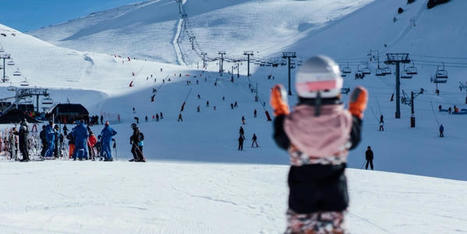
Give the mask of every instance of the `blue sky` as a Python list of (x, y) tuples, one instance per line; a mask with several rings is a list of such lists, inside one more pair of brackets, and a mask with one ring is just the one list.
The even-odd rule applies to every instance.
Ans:
[(22, 31), (30, 31), (41, 27), (64, 22), (68, 20), (87, 15), (92, 12), (104, 10), (132, 3), (141, 2), (143, 0), (0, 0), (0, 23), (19, 30)]

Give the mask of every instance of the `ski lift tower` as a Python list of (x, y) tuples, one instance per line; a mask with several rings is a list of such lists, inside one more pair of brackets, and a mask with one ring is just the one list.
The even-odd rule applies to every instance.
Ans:
[[(400, 109), (400, 65), (401, 63), (406, 64), (412, 62), (409, 58), (409, 54), (407, 53), (387, 53), (387, 59), (384, 64), (395, 65), (396, 65), (396, 108), (395, 117), (396, 119), (400, 119), (401, 114)], [(410, 118), (414, 118), (413, 114)]]
[(0, 59), (4, 60), (3, 61), (3, 68), (2, 66), (3, 71), (2, 82), (4, 83), (8, 81), (6, 77), (6, 61), (7, 59), (11, 59), (11, 58), (10, 54), (0, 54)]
[(206, 59), (207, 53), (205, 52), (201, 52), (203, 64), (203, 69), (206, 69), (207, 67)]
[(292, 95), (291, 88), (291, 71), (292, 67), (291, 60), (292, 58), (296, 58), (296, 52), (283, 52), (283, 54), (282, 58), (287, 59), (288, 63), (288, 95), (290, 96)]
[(225, 57), (226, 53), (225, 51), (219, 51), (218, 53), (220, 56), (219, 67), (219, 71), (221, 77), (222, 75), (224, 70), (223, 69), (224, 55)]
[(248, 56), (247, 57), (247, 77), (250, 77), (250, 56), (253, 56), (254, 54), (254, 52), (252, 51), (244, 51), (244, 55)]

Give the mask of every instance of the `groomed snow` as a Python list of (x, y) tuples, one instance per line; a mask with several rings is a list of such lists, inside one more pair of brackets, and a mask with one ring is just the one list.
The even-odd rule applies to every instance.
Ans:
[[(286, 184), (287, 166), (195, 163), (151, 162), (144, 164), (131, 164), (124, 162), (86, 162), (46, 161), (33, 163), (0, 163), (0, 185), (2, 189), (0, 208), (0, 227), (2, 233), (281, 233), (285, 227), (285, 214), (288, 190)], [(352, 233), (467, 233), (467, 186), (466, 182), (389, 173), (354, 170), (347, 170), (351, 202), (347, 218), (347, 228)]]

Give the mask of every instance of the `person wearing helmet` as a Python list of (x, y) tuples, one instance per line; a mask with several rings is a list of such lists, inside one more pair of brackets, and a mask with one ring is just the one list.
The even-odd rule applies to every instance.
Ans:
[(19, 136), (19, 148), (22, 155), (22, 159), (19, 161), (23, 162), (26, 162), (30, 160), (29, 158), (28, 145), (28, 133), (29, 133), (27, 124), (26, 119), (23, 119), (21, 122), (19, 129), (19, 132), (14, 132), (14, 134)]
[(279, 147), (288, 151), (290, 155), (291, 166), (288, 177), (289, 194), (287, 216), (287, 226), (286, 233), (343, 233), (344, 212), (347, 208), (349, 202), (345, 172), (348, 151), (355, 148), (360, 141), (362, 116), (367, 104), (367, 91), (362, 87), (357, 87), (352, 93), (350, 99), (349, 110), (344, 109), (340, 98), (340, 93), (343, 83), (338, 65), (330, 58), (323, 56), (317, 56), (310, 59), (300, 67), (295, 80), (299, 102), (292, 112), (289, 111), (285, 90), (282, 85), (277, 85), (272, 89), (271, 104), (274, 110), (274, 139)]
[(132, 123), (131, 126), (133, 130), (133, 134), (130, 138), (130, 143), (132, 146), (131, 152), (132, 152), (134, 158), (129, 161), (140, 162), (144, 162), (146, 161), (142, 151), (142, 147), (143, 135), (140, 131), (136, 124), (137, 123)]
[(101, 132), (101, 150), (103, 157), (104, 155), (104, 161), (113, 161), (110, 144), (112, 140), (112, 137), (116, 135), (117, 133), (116, 131), (109, 126), (110, 125), (108, 121), (107, 122), (106, 120), (104, 129)]

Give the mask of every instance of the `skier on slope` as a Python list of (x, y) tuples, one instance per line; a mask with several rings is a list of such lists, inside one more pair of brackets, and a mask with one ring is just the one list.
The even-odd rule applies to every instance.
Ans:
[(109, 126), (109, 122), (107, 121), (106, 120), (105, 126), (101, 132), (101, 150), (102, 154), (105, 158), (104, 161), (113, 161), (110, 144), (113, 136), (114, 136), (118, 133), (116, 131)]
[(361, 87), (357, 87), (352, 93), (350, 97), (349, 111), (345, 110), (340, 99), (340, 93), (343, 83), (338, 65), (330, 58), (323, 56), (318, 56), (310, 59), (301, 67), (296, 76), (296, 88), (299, 98), (298, 104), (290, 114), (286, 98), (287, 94), (283, 86), (277, 85), (273, 88), (270, 101), (276, 117), (274, 121), (274, 140), (280, 148), (288, 150), (291, 160), (291, 165), (288, 178), (288, 183), (290, 190), (288, 204), (287, 219), (288, 223), (286, 233), (345, 233), (342, 226), (344, 219), (344, 212), (348, 206), (348, 197), (346, 177), (344, 173), (346, 166), (346, 158), (349, 150), (354, 149), (360, 141), (361, 122), (367, 103), (367, 91)]
[(366, 151), (365, 154), (366, 163), (365, 167), (366, 171), (370, 165), (370, 169), (373, 170), (374, 168), (373, 164), (374, 154), (370, 146), (368, 146)]
[(73, 155), (73, 159), (76, 160), (77, 157), (80, 160), (85, 159), (86, 161), (88, 157), (87, 150), (87, 139), (89, 135), (87, 130), (83, 122), (84, 121), (78, 120), (77, 122), (77, 126), (73, 128), (72, 132), (71, 133), (74, 139), (75, 143), (75, 147)]

